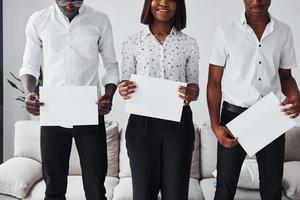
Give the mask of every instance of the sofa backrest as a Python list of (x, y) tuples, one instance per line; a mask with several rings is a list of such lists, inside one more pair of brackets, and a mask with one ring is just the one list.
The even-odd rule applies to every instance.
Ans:
[[(120, 169), (119, 176), (120, 178), (131, 177), (131, 173), (128, 155), (127, 152), (126, 145), (125, 134), (126, 130), (125, 129), (121, 131), (120, 142), (120, 157), (119, 155), (120, 166), (119, 164)], [(200, 151), (199, 147), (200, 143), (200, 134), (199, 129), (197, 125), (195, 125), (195, 137), (194, 148), (192, 157), (191, 168), (190, 176), (191, 178), (200, 179)]]
[[(25, 121), (19, 121), (15, 123), (14, 153), (14, 157), (25, 157), (33, 159), (37, 161), (41, 162), (40, 147), (40, 126), (39, 121), (29, 120)], [(119, 139), (120, 133), (118, 129), (118, 123), (109, 121), (105, 122), (107, 135), (107, 142), (108, 164), (108, 170), (107, 175), (113, 177), (118, 177), (119, 167)], [(69, 170), (69, 175), (80, 175), (81, 173), (79, 158), (76, 146), (73, 140), (70, 159)]]
[[(211, 129), (211, 127), (209, 123), (203, 123), (203, 124), (200, 131), (200, 157), (201, 163), (200, 161), (201, 177), (204, 178), (209, 178), (213, 177), (212, 172), (216, 169), (217, 155), (217, 140), (214, 134)], [(300, 161), (300, 127), (295, 127), (286, 132), (285, 153), (285, 161)]]

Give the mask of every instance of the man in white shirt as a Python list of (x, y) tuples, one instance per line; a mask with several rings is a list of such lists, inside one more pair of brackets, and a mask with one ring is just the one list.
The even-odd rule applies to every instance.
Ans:
[[(99, 124), (95, 126), (75, 126), (71, 129), (60, 127), (49, 127), (45, 126), (41, 127), (41, 148), (43, 171), (43, 175), (46, 185), (45, 200), (64, 200), (67, 186), (67, 179), (69, 164), (69, 160), (72, 142), (74, 137), (79, 155), (83, 179), (83, 183), (87, 200), (98, 200), (106, 199), (105, 192), (104, 182), (107, 170), (106, 136), (104, 120), (104, 115), (110, 112), (112, 105), (113, 96), (119, 81), (119, 71), (114, 49), (111, 24), (108, 18), (105, 14), (84, 5), (82, 0), (56, 0), (55, 4), (31, 15), (26, 28), (26, 43), (22, 66), (20, 70), (20, 75), (25, 92), (26, 98), (26, 109), (33, 115), (39, 115), (40, 107), (44, 104), (39, 101), (39, 96), (33, 92), (39, 75), (40, 66), (43, 64), (44, 86), (79, 86), (94, 85), (98, 87), (98, 96)], [(101, 81), (105, 88), (105, 94), (101, 96), (99, 73), (99, 53), (101, 54), (105, 70), (105, 74)]]
[[(289, 27), (281, 22), (270, 16), (268, 10), (272, 0), (244, 0), (245, 10), (240, 17), (235, 18), (223, 26), (218, 27), (214, 39), (211, 56), (209, 71), (209, 78), (207, 86), (207, 98), (212, 128), (214, 133), (218, 140), (217, 169), (218, 173), (215, 200), (230, 200), (234, 199), (241, 166), (246, 156), (246, 153), (237, 141), (231, 134), (225, 125), (270, 92), (274, 92), (278, 98), (282, 99), (282, 105), (289, 105), (283, 111), (288, 117), (295, 118), (299, 115), (300, 109), (300, 95), (296, 82), (292, 76), (291, 72), (291, 68), (296, 67), (296, 59), (292, 33)], [(260, 193), (262, 200), (277, 200), (281, 199), (281, 194), (283, 170), (285, 139), (284, 135), (282, 135), (260, 151), (256, 155), (259, 167), (260, 183)], [(221, 98), (224, 100), (220, 117)], [(286, 96), (284, 100), (282, 93)]]

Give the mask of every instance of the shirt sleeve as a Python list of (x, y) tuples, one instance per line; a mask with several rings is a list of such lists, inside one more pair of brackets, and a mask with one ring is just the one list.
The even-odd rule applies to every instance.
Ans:
[(124, 41), (122, 49), (122, 74), (121, 79), (124, 80), (130, 80), (131, 74), (136, 74), (136, 60), (133, 51), (133, 43), (131, 38), (129, 38), (125, 41)]
[(194, 38), (193, 41), (190, 47), (191, 49), (191, 51), (187, 61), (187, 65), (185, 70), (186, 78), (187, 83), (194, 83), (199, 84), (199, 61), (200, 57), (199, 52), (199, 48), (196, 40)]
[(38, 79), (40, 72), (40, 68), (42, 63), (43, 55), (42, 48), (43, 50), (42, 43), (42, 42), (39, 36), (38, 32), (36, 28), (35, 21), (36, 16), (34, 13), (29, 19), (26, 28), (25, 32), (26, 36), (26, 43), (23, 58), (23, 62), (22, 66), (19, 71), (19, 75), (20, 77), (25, 74), (28, 74), (33, 76), (37, 79)]
[(292, 32), (290, 31), (286, 42), (285, 43), (284, 47), (282, 49), (280, 56), (280, 61), (279, 68), (285, 69), (289, 69), (294, 68), (297, 66), (296, 60), (296, 56), (294, 42)]
[(111, 23), (107, 17), (106, 22), (106, 23), (102, 31), (102, 34), (99, 40), (98, 45), (99, 51), (102, 57), (105, 73), (101, 80), (103, 86), (104, 86), (110, 83), (117, 85), (118, 85), (119, 81), (119, 71), (118, 64), (115, 53), (113, 38)]
[(211, 52), (210, 60), (210, 64), (211, 64), (224, 67), (226, 65), (227, 57), (227, 53), (226, 48), (224, 35), (222, 30), (221, 27), (218, 27), (214, 35)]

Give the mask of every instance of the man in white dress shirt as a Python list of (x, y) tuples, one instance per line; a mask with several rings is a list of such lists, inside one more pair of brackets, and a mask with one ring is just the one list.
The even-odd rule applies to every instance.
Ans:
[[(292, 33), (289, 27), (271, 16), (268, 11), (272, 0), (244, 0), (245, 10), (241, 15), (222, 26), (218, 27), (214, 38), (210, 62), (209, 73), (209, 78), (207, 88), (207, 97), (212, 129), (218, 140), (217, 167), (218, 173), (215, 200), (230, 200), (234, 199), (241, 166), (246, 156), (246, 153), (237, 141), (231, 134), (225, 125), (270, 92), (274, 92), (278, 98), (282, 99), (282, 105), (289, 105), (283, 111), (288, 117), (295, 118), (299, 115), (300, 109), (300, 95), (296, 82), (291, 73), (291, 69), (296, 67), (296, 60), (295, 51)], [(260, 189), (261, 200), (280, 200), (281, 196), (285, 142), (285, 137), (283, 134), (256, 154), (259, 167)], [(221, 112), (220, 111), (222, 97), (224, 99)], [(287, 96), (283, 97), (282, 93)]]
[[(69, 160), (72, 142), (73, 137), (75, 140), (79, 155), (82, 172), (84, 189), (87, 200), (106, 200), (104, 182), (107, 170), (106, 135), (104, 120), (104, 115), (110, 112), (112, 105), (113, 96), (119, 81), (119, 71), (114, 49), (111, 24), (108, 17), (103, 13), (95, 10), (83, 4), (83, 0), (56, 0), (55, 4), (47, 8), (32, 14), (28, 22), (26, 29), (26, 43), (22, 66), (20, 70), (20, 75), (25, 92), (26, 98), (26, 108), (32, 115), (39, 115), (41, 105), (48, 102), (40, 102), (37, 94), (33, 92), (39, 75), (40, 66), (43, 65), (44, 82), (44, 86), (86, 86), (93, 85), (98, 87), (98, 96), (99, 124), (95, 126), (75, 126), (70, 129), (59, 127), (49, 127), (45, 126), (41, 127), (41, 151), (43, 171), (43, 175), (46, 185), (45, 200), (64, 200), (67, 186), (67, 178), (69, 167)], [(105, 74), (100, 81), (98, 72), (99, 66), (99, 52), (102, 57), (105, 70)], [(101, 96), (100, 91), (100, 82), (105, 86), (105, 94)]]

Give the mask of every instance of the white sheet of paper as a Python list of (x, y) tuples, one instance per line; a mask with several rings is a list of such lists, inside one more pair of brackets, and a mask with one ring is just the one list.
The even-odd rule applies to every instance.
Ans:
[(40, 113), (40, 122), (41, 126), (60, 126), (68, 128), (71, 128), (76, 125), (94, 125), (98, 124), (98, 107), (96, 103), (97, 99), (97, 90), (96, 86), (57, 86), (53, 87), (40, 87), (40, 101), (46, 104), (41, 106)]
[(234, 136), (238, 138), (238, 141), (250, 157), (252, 156), (260, 150), (266, 146), (285, 132), (289, 129), (296, 125), (296, 121), (289, 118), (284, 113), (280, 111), (280, 102), (276, 96), (272, 93), (270, 93), (261, 100), (252, 106), (236, 118), (230, 122), (226, 125)]
[(126, 100), (125, 111), (127, 113), (135, 114), (145, 116), (162, 119), (173, 121), (180, 122), (183, 106), (183, 100), (178, 96), (179, 94), (178, 90), (179, 86), (186, 86), (186, 83), (177, 82), (168, 80), (148, 77), (137, 75), (131, 74), (131, 80), (135, 82), (137, 86), (136, 92), (132, 95), (130, 100)]

